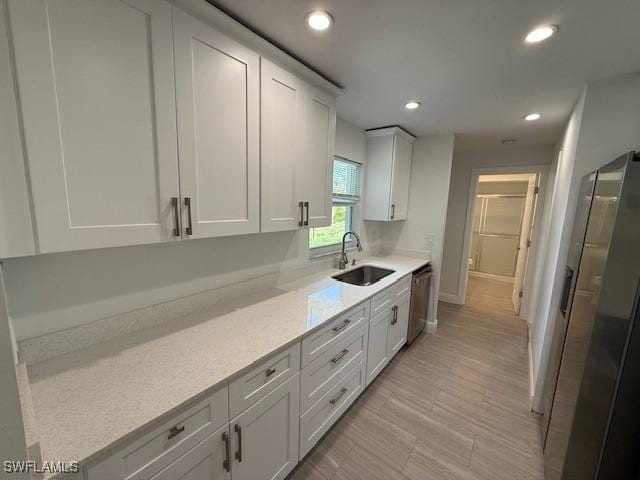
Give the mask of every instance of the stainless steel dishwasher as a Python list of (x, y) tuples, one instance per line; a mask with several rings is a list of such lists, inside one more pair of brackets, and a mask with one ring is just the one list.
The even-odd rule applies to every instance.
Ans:
[(427, 321), (429, 308), (430, 290), (432, 270), (431, 263), (414, 272), (412, 280), (410, 310), (410, 314), (407, 338), (407, 343), (411, 344), (418, 335), (424, 330)]

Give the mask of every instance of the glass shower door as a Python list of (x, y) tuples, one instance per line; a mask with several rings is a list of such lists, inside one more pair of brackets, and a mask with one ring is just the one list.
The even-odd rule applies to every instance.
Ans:
[(474, 216), (471, 251), (473, 270), (485, 273), (507, 276), (513, 276), (515, 272), (525, 201), (525, 197), (518, 195), (478, 195)]

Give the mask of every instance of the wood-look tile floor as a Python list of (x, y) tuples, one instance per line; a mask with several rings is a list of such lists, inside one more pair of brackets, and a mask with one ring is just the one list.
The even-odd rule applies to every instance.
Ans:
[(296, 480), (533, 480), (544, 479), (538, 416), (528, 410), (527, 336), (525, 323), (514, 315), (511, 303), (511, 284), (488, 279), (470, 278), (466, 306), (439, 303), (439, 327), (437, 333), (431, 336), (421, 335), (412, 346), (401, 351), (301, 464), (290, 478)]

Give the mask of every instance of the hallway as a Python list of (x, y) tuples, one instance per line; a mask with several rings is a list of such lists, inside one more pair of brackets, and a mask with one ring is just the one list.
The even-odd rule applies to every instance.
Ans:
[(510, 284), (487, 279), (469, 278), (467, 305), (461, 306), (441, 302), (439, 306), (439, 327), (436, 335), (419, 337), (415, 344), (401, 352), (293, 474), (292, 479), (337, 480), (539, 480), (544, 479), (538, 416), (528, 410), (527, 325), (512, 313)]

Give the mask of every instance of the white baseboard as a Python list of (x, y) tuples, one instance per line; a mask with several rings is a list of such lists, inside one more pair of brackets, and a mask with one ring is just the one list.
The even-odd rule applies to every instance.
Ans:
[(432, 334), (436, 332), (437, 330), (438, 321), (437, 318), (432, 320), (427, 321), (426, 327), (426, 331), (428, 334)]
[(455, 304), (462, 305), (465, 303), (461, 301), (460, 300), (457, 295), (455, 295), (443, 292), (440, 292), (438, 296), (439, 301), (442, 301), (447, 303), (451, 303)]

